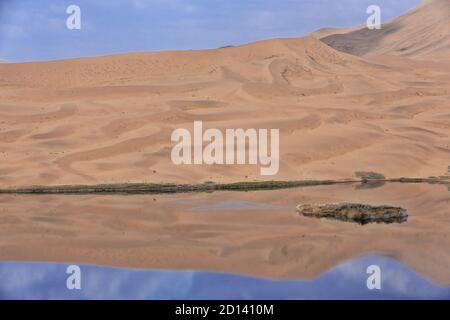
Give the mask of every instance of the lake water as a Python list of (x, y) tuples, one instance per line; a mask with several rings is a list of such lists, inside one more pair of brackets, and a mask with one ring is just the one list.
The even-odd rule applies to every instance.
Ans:
[[(303, 299), (316, 298), (347, 299), (364, 298), (375, 299), (402, 298), (425, 299), (429, 298), (450, 299), (450, 193), (446, 185), (408, 184), (387, 184), (370, 188), (353, 185), (334, 185), (271, 191), (195, 193), (164, 195), (0, 195), (0, 262), (0, 299), (22, 298), (193, 299)], [(398, 206), (407, 209), (409, 216), (405, 223), (359, 225), (354, 223), (309, 218), (296, 214), (295, 206), (301, 203), (330, 203), (351, 202)], [(66, 269), (69, 264), (80, 265), (82, 273), (82, 291), (66, 289)], [(382, 290), (369, 290), (366, 284), (369, 265), (378, 265), (381, 271)]]

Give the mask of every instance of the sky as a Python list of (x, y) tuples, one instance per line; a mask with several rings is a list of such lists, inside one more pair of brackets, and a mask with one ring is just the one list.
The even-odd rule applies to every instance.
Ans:
[[(38, 61), (102, 55), (138, 51), (182, 50), (215, 48), (230, 45), (237, 45), (264, 39), (283, 37), (299, 37), (324, 27), (341, 27), (358, 25), (365, 22), (369, 15), (365, 12), (368, 6), (374, 4), (380, 6), (383, 22), (404, 13), (421, 2), (420, 0), (242, 0), (55, 0), (0, 0), (0, 60), (11, 62)], [(81, 30), (71, 30), (67, 28), (66, 21), (70, 15), (65, 12), (70, 5), (78, 5), (81, 10)]]

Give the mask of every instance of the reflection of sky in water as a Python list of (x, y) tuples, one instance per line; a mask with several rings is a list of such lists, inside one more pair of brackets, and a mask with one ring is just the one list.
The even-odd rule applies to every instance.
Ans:
[[(66, 265), (46, 263), (20, 263), (12, 262), (0, 263), (0, 299), (153, 299), (395, 299), (400, 298), (423, 299), (450, 299), (450, 288), (441, 287), (431, 283), (419, 275), (393, 259), (381, 256), (367, 256), (340, 265), (313, 280), (295, 280), (277, 281), (236, 275), (206, 272), (137, 270), (94, 266), (81, 266), (82, 274), (82, 290), (66, 290)], [(366, 284), (367, 279), (366, 268), (373, 264), (380, 266), (382, 278), (382, 290), (368, 290)]]

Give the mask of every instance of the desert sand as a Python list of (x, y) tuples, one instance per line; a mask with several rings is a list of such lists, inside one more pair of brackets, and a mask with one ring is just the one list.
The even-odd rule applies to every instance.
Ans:
[[(443, 176), (450, 174), (450, 91), (449, 0), (432, 0), (385, 24), (380, 31), (369, 31), (363, 28), (322, 30), (304, 38), (272, 39), (235, 47), (197, 51), (146, 52), (46, 62), (0, 64), (0, 188), (40, 185), (64, 185), (135, 182), (175, 183), (226, 182), (268, 180), (260, 176), (258, 166), (241, 165), (221, 166), (175, 166), (171, 161), (171, 132), (178, 127), (192, 130), (193, 121), (203, 121), (205, 128), (280, 128), (280, 171), (272, 180), (351, 179), (357, 170), (383, 173), (387, 178)], [(201, 269), (241, 273), (274, 278), (312, 278), (345, 260), (372, 252), (388, 253), (437, 283), (450, 285), (450, 248), (449, 194), (447, 186), (419, 184), (388, 184), (383, 189), (360, 190), (351, 185), (330, 186), (250, 193), (221, 192), (209, 194), (114, 196), (0, 195), (0, 260), (55, 261), (103, 264), (131, 267), (180, 269)], [(325, 203), (342, 201), (401, 206), (411, 215), (405, 224), (359, 226), (354, 224), (301, 217), (294, 211), (298, 203)], [(256, 210), (215, 209), (215, 205), (231, 200), (264, 203), (269, 206)]]
[(328, 46), (315, 35), (303, 38), (266, 40), (241, 46), (199, 51), (148, 52), (48, 62), (0, 64), (0, 188), (33, 185), (86, 184), (125, 182), (171, 182), (194, 183), (210, 180), (221, 182), (262, 180), (258, 166), (215, 166), (195, 165), (175, 166), (170, 160), (171, 132), (178, 127), (192, 130), (194, 120), (203, 121), (205, 128), (280, 128), (280, 169), (277, 175), (268, 178), (277, 180), (304, 179), (350, 179), (357, 170), (380, 172), (390, 178), (405, 176), (424, 177), (446, 175), (450, 164), (450, 110), (449, 11), (448, 0), (433, 0), (384, 25), (381, 32), (366, 29), (326, 36), (323, 40), (334, 45), (333, 37), (352, 45), (360, 56), (351, 55)]

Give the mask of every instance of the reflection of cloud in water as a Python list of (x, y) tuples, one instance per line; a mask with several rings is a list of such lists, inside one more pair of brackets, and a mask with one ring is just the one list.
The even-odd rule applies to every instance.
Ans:
[(100, 268), (96, 268), (93, 272), (89, 272), (84, 281), (83, 296), (95, 299), (125, 299), (129, 298), (138, 299), (147, 299), (160, 296), (169, 298), (181, 294), (186, 294), (186, 288), (190, 288), (192, 285), (193, 272), (164, 272), (152, 271), (148, 272), (139, 270), (131, 271), (125, 271), (110, 269), (105, 272)]
[[(366, 299), (427, 298), (450, 299), (450, 288), (436, 286), (395, 260), (381, 256), (367, 256), (339, 265), (315, 279), (307, 280), (273, 280), (221, 273), (186, 271), (165, 271), (122, 269), (97, 266), (82, 266), (82, 290), (66, 290), (66, 265), (46, 263), (0, 263), (0, 298), (5, 299), (133, 299), (311, 299)], [(367, 275), (366, 268), (373, 264), (380, 266), (382, 275), (382, 290), (368, 290), (366, 286)]]
[(368, 257), (359, 258), (353, 262), (342, 264), (334, 269), (335, 272), (341, 272), (341, 279), (343, 283), (354, 282), (361, 278), (361, 274), (365, 274), (368, 266), (374, 264), (379, 266), (381, 270), (382, 280), (382, 291), (390, 293), (395, 293), (396, 295), (414, 298), (433, 298), (429, 296), (433, 293), (433, 290), (429, 291), (424, 290), (429, 287), (438, 288), (410, 269), (409, 269), (393, 259), (385, 257), (368, 256)]

